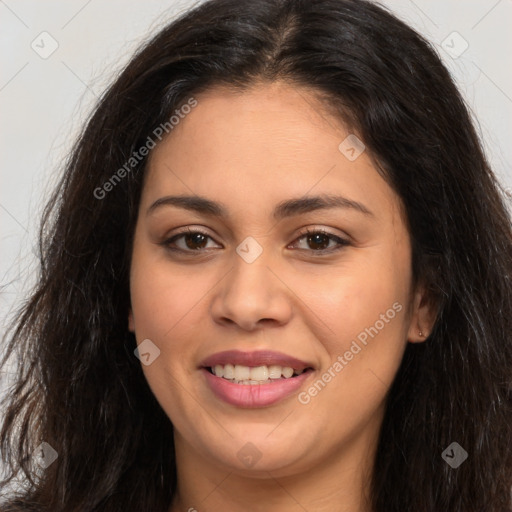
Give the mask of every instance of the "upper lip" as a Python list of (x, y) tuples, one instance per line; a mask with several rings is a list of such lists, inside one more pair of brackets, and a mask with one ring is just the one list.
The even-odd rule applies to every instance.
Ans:
[(200, 366), (209, 368), (218, 365), (224, 365), (228, 364), (250, 366), (250, 367), (278, 365), (284, 367), (290, 367), (296, 370), (303, 370), (314, 366), (309, 363), (279, 352), (263, 350), (248, 352), (237, 350), (230, 350), (213, 354), (205, 359)]

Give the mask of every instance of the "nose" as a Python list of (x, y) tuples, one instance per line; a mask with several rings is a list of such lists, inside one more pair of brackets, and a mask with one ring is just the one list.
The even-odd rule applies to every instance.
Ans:
[(233, 267), (221, 282), (211, 303), (211, 313), (215, 322), (224, 325), (235, 325), (244, 330), (249, 331), (257, 330), (266, 325), (282, 326), (289, 322), (292, 315), (291, 292), (276, 270), (271, 268), (271, 264), (264, 252), (254, 261), (249, 263), (235, 253)]

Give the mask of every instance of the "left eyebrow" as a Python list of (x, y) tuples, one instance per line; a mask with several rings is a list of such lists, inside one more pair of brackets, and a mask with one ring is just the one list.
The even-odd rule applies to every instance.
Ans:
[[(273, 218), (277, 220), (318, 210), (338, 208), (351, 209), (368, 216), (376, 216), (364, 204), (341, 196), (325, 194), (321, 195), (289, 199), (278, 203), (273, 212)], [(230, 217), (228, 208), (223, 204), (198, 195), (180, 195), (178, 196), (166, 196), (158, 199), (147, 209), (146, 216), (152, 213), (157, 209), (164, 206), (173, 206), (209, 216), (224, 218)]]
[(351, 209), (369, 216), (375, 216), (366, 206), (359, 202), (340, 196), (331, 195), (323, 194), (325, 195), (309, 196), (287, 200), (280, 203), (276, 207), (273, 215), (274, 219), (278, 220), (295, 215), (306, 213), (317, 210), (338, 208)]

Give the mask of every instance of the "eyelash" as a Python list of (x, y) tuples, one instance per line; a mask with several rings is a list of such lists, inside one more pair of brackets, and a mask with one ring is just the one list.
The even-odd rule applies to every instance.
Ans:
[[(298, 237), (294, 240), (299, 240), (310, 235), (320, 234), (338, 243), (338, 246), (334, 248), (317, 250), (307, 249), (298, 249), (301, 251), (311, 252), (313, 256), (321, 256), (341, 250), (346, 246), (350, 245), (349, 241), (322, 229), (309, 229), (309, 228), (298, 235)], [(177, 240), (187, 235), (191, 235), (200, 234), (207, 238), (213, 239), (210, 235), (203, 231), (198, 229), (192, 229), (188, 228), (180, 232), (165, 240), (161, 243), (167, 250), (193, 256), (203, 252), (201, 249), (193, 250), (191, 249), (187, 250), (170, 246)]]

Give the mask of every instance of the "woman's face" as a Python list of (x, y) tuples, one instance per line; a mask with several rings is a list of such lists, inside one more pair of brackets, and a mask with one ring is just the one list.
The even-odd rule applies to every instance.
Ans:
[(382, 419), (385, 397), (400, 364), (407, 341), (422, 341), (418, 331), (426, 329), (420, 291), (412, 289), (410, 238), (401, 212), (399, 198), (377, 171), (368, 154), (352, 135), (331, 117), (309, 92), (281, 82), (237, 93), (218, 88), (197, 97), (197, 104), (150, 154), (135, 233), (131, 274), (130, 329), (136, 333), (143, 370), (152, 391), (175, 427), (177, 457), (195, 458), (203, 464), (257, 475), (260, 471), (287, 476), (343, 457), (354, 462), (371, 456)]

